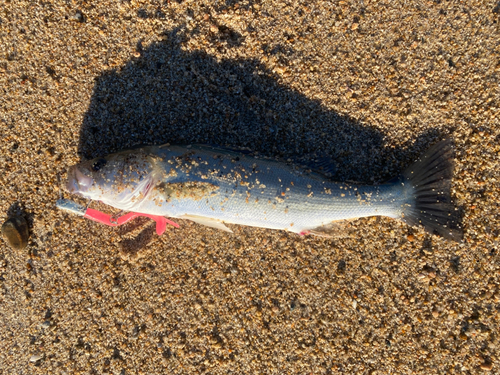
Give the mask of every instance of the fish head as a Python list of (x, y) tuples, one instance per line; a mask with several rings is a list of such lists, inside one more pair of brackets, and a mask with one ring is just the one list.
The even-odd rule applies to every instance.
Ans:
[(142, 150), (136, 150), (118, 153), (83, 162), (69, 168), (67, 174), (66, 190), (70, 193), (77, 194), (89, 199), (101, 201), (112, 206), (126, 210), (130, 210), (145, 198), (155, 182), (155, 159)]

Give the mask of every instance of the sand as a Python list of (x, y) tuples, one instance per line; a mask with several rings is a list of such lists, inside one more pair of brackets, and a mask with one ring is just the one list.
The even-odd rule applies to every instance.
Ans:
[[(19, 213), (28, 219), (31, 235), (27, 249), (16, 251), (0, 242), (0, 374), (425, 374), (500, 372), (499, 342), (500, 294), (499, 214), (500, 90), (500, 3), (493, 1), (235, 1), (99, 1), (2, 1), (0, 7), (0, 220)], [(453, 198), (463, 214), (464, 243), (452, 243), (388, 218), (359, 219), (339, 238), (302, 237), (285, 232), (233, 226), (233, 235), (185, 221), (158, 238), (151, 222), (142, 219), (124, 228), (109, 228), (57, 210), (54, 205), (60, 194), (59, 181), (67, 167), (84, 159), (143, 144), (201, 143), (248, 148), (263, 155), (282, 159), (328, 157), (336, 164), (334, 179), (378, 183), (397, 175), (431, 144), (451, 136), (457, 145)], [(95, 202), (91, 207), (113, 212)]]

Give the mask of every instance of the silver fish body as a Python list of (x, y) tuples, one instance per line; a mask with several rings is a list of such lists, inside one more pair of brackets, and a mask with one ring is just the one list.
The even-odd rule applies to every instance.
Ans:
[(79, 164), (69, 169), (67, 187), (70, 192), (78, 193), (88, 198), (98, 200), (120, 209), (156, 215), (190, 219), (197, 222), (227, 230), (225, 223), (286, 230), (298, 233), (323, 233), (333, 222), (369, 216), (385, 216), (398, 219), (411, 218), (418, 190), (413, 185), (410, 178), (402, 176), (391, 183), (375, 186), (333, 182), (327, 178), (277, 161), (212, 147), (199, 145), (185, 147), (165, 145), (144, 147), (140, 149), (122, 152)]

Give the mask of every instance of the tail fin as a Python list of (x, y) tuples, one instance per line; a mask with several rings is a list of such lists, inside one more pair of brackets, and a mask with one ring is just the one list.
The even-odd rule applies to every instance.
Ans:
[(422, 225), (427, 232), (440, 235), (445, 238), (460, 242), (463, 236), (463, 231), (460, 225), (461, 218), (459, 212), (451, 201), (450, 190), (453, 173), (453, 144), (451, 139), (447, 139), (438, 143), (425, 152), (420, 158), (403, 173), (404, 181), (410, 196), (407, 204), (403, 211), (402, 220), (411, 225)]

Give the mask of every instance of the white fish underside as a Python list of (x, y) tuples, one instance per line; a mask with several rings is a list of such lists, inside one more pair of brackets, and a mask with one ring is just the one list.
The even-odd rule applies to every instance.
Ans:
[(377, 186), (355, 185), (344, 183), (335, 183), (319, 175), (307, 173), (276, 161), (256, 158), (205, 146), (194, 146), (188, 149), (177, 146), (160, 147), (147, 147), (145, 152), (155, 155), (155, 163), (157, 171), (153, 187), (144, 198), (134, 204), (117, 205), (115, 200), (103, 199), (103, 202), (122, 209), (177, 218), (186, 218), (207, 224), (204, 218), (227, 223), (275, 229), (282, 229), (300, 233), (327, 225), (336, 221), (377, 215), (395, 218), (401, 217), (402, 207), (407, 199), (401, 182)]

